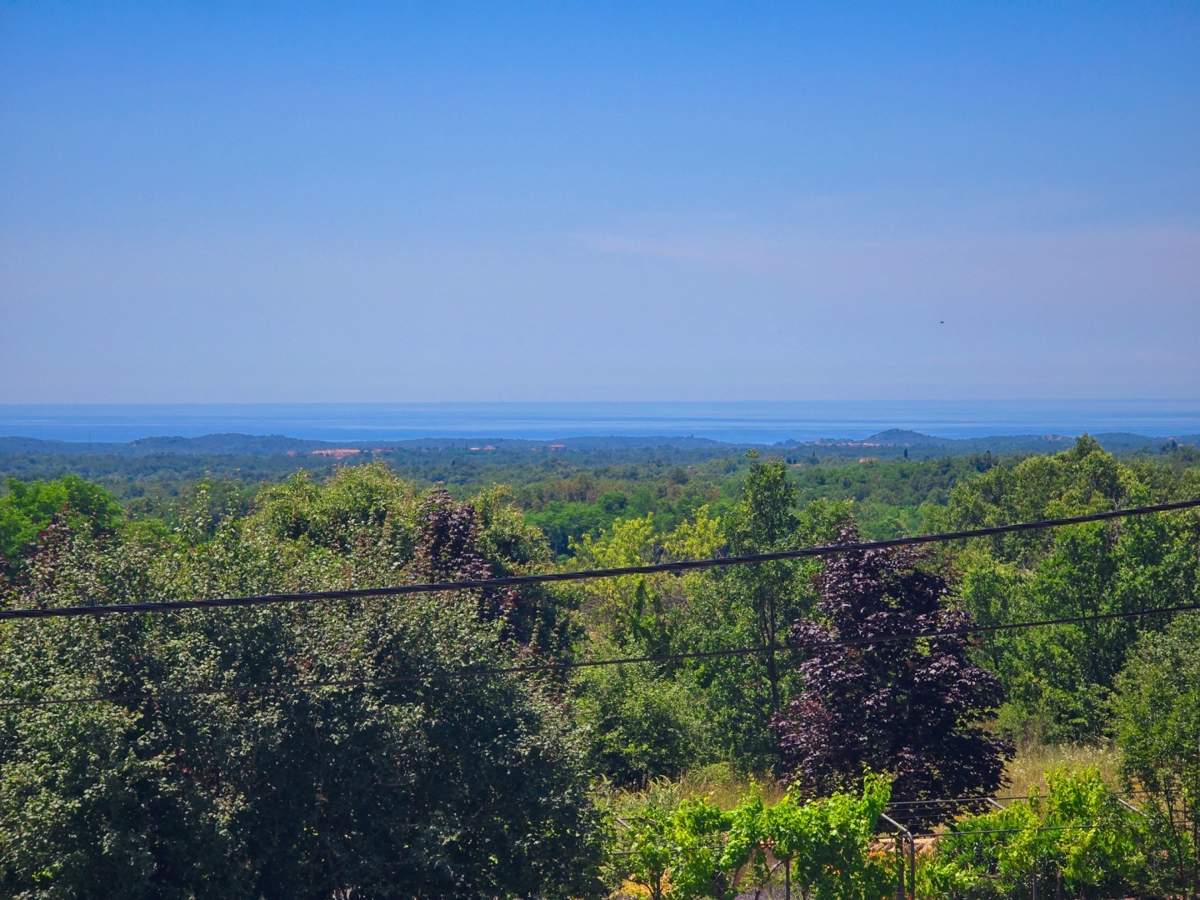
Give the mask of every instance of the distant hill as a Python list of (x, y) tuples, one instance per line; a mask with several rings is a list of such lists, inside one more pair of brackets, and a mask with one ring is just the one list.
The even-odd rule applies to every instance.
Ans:
[(1200, 435), (1187, 435), (1168, 437), (1151, 437), (1129, 433), (1102, 433), (1093, 436), (1110, 452), (1133, 452), (1143, 450), (1158, 451), (1172, 442), (1182, 445), (1200, 445)]
[[(110, 456), (137, 457), (166, 455), (195, 456), (342, 456), (334, 450), (389, 453), (421, 450), (590, 452), (666, 449), (720, 452), (765, 445), (735, 444), (689, 436), (585, 436), (546, 441), (503, 439), (419, 439), (399, 441), (364, 441), (334, 442), (296, 439), (278, 435), (261, 436), (231, 433), (188, 438), (173, 436), (150, 437), (125, 443), (73, 442), (17, 437), (0, 437), (0, 454), (32, 454), (56, 456)], [(863, 439), (829, 439), (778, 442), (769, 448), (823, 457), (898, 457), (908, 450), (910, 456), (959, 456), (989, 452), (996, 454), (1059, 452), (1072, 446), (1076, 438), (1057, 434), (1035, 435), (1004, 435), (962, 439), (941, 438), (910, 430), (890, 429)], [(1125, 433), (1106, 433), (1093, 435), (1108, 451), (1121, 453), (1158, 452), (1172, 440), (1180, 444), (1200, 445), (1200, 434), (1167, 438)]]
[(308, 441), (279, 436), (258, 436), (239, 434), (214, 434), (195, 438), (173, 437), (151, 437), (124, 443), (86, 442), (74, 442), (16, 437), (0, 437), (0, 452), (49, 454), (54, 455), (97, 455), (146, 456), (167, 453), (186, 455), (269, 455), (304, 452), (338, 445), (317, 441)]
[[(810, 452), (818, 456), (891, 458), (903, 455), (907, 450), (909, 456), (961, 456), (990, 452), (994, 454), (1039, 453), (1057, 453), (1069, 448), (1075, 443), (1075, 437), (1056, 434), (1036, 435), (1003, 435), (963, 439), (941, 438), (910, 430), (892, 429), (871, 436), (863, 440), (847, 440), (787, 441), (774, 446)], [(1159, 452), (1173, 440), (1178, 444), (1200, 445), (1200, 436), (1155, 437), (1126, 433), (1100, 433), (1092, 436), (1107, 450), (1117, 453)]]
[(174, 436), (151, 437), (128, 442), (73, 442), (22, 437), (0, 437), (0, 453), (33, 453), (55, 455), (93, 455), (148, 456), (160, 454), (266, 456), (285, 454), (294, 455), (341, 449), (376, 450), (476, 448), (487, 446), (494, 450), (530, 449), (617, 450), (652, 448), (663, 446), (685, 449), (715, 448), (737, 446), (706, 438), (655, 436), (639, 437), (611, 436), (601, 437), (587, 436), (545, 441), (487, 438), (465, 439), (461, 438), (413, 439), (401, 441), (358, 441), (336, 442), (297, 439), (277, 435), (263, 436), (229, 433), (189, 438)]

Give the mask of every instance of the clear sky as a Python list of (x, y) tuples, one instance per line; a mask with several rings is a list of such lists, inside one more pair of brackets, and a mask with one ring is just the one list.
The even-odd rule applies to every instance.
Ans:
[(1200, 4), (618, 4), (296, 3), (110, 4), (15, 2), (0, 9), (0, 402), (115, 402), (1196, 397), (1200, 394)]

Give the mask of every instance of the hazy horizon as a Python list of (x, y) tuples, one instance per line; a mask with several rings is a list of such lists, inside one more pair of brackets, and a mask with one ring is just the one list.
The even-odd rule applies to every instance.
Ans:
[(164, 436), (196, 437), (219, 433), (268, 434), (315, 440), (401, 440), (419, 438), (521, 438), (539, 440), (593, 436), (695, 436), (735, 442), (766, 443), (824, 438), (859, 440), (895, 427), (949, 439), (1024, 434), (1063, 434), (1129, 432), (1158, 437), (1200, 434), (1200, 401), (1069, 401), (983, 401), (657, 402), (334, 404), (230, 404), (0, 405), (0, 435), (76, 441), (117, 442)]

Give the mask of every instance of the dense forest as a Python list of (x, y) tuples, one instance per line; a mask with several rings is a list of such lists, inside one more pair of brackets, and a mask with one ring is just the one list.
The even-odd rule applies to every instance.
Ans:
[[(1035, 889), (1084, 898), (1200, 894), (1200, 614), (1124, 615), (1200, 603), (1200, 512), (1194, 509), (939, 545), (564, 583), (183, 612), (6, 621), (0, 628), (0, 894), (7, 897), (726, 897), (778, 889), (813, 898), (944, 897), (1027, 897)], [(1087, 435), (1057, 453), (819, 454), (816, 448), (695, 446), (488, 449), (462, 444), (327, 456), (270, 454), (62, 454), (17, 447), (0, 459), (9, 478), (0, 501), (0, 606), (14, 610), (452, 581), (757, 553), (1059, 517), (1200, 497), (1200, 452), (1177, 443), (1113, 454)], [(1050, 619), (1075, 623), (973, 635), (970, 628)]]

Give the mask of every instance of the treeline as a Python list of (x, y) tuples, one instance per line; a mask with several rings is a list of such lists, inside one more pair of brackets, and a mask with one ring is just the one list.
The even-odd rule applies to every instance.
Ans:
[[(62, 445), (53, 453), (38, 448), (39, 442), (24, 450), (5, 449), (19, 439), (0, 439), (0, 478), (15, 478), (22, 481), (52, 480), (71, 473), (102, 485), (124, 502), (137, 499), (174, 498), (186, 487), (206, 481), (230, 481), (253, 490), (284, 481), (298, 470), (306, 470), (316, 478), (328, 477), (337, 467), (377, 460), (385, 461), (396, 475), (425, 486), (440, 483), (461, 498), (496, 484), (518, 486), (562, 479), (590, 471), (602, 477), (649, 480), (663, 479), (675, 466), (703, 466), (720, 459), (719, 469), (745, 467), (738, 446), (696, 441), (701, 446), (605, 446), (601, 445), (553, 449), (543, 443), (529, 447), (528, 442), (501, 442), (499, 447), (482, 442), (430, 441), (427, 446), (363, 448), (346, 455), (329, 455), (329, 447), (315, 442), (247, 438), (236, 442), (211, 441), (211, 452), (179, 452), (155, 446), (153, 452), (69, 452), (71, 445)], [(286, 452), (276, 445), (294, 444), (298, 448)]]
[[(557, 556), (571, 555), (571, 543), (621, 518), (655, 511), (660, 528), (673, 527), (705, 503), (720, 511), (735, 502), (749, 466), (744, 447), (685, 438), (651, 447), (629, 439), (575, 439), (564, 444), (506, 441), (497, 442), (433, 441), (370, 449), (342, 458), (312, 454), (322, 443), (232, 435), (197, 439), (159, 439), (118, 446), (120, 453), (95, 444), (86, 454), (67, 444), (0, 437), (0, 480), (49, 481), (73, 474), (103, 487), (139, 517), (170, 520), (201, 484), (208, 484), (209, 497), (236, 498), (242, 510), (264, 486), (281, 483), (302, 468), (317, 480), (329, 477), (338, 467), (382, 459), (396, 475), (425, 487), (439, 483), (460, 500), (501, 483), (513, 489), (512, 498), (546, 534)], [(863, 533), (875, 537), (893, 536), (922, 528), (925, 508), (943, 505), (959, 480), (997, 464), (1011, 466), (1024, 456), (948, 450), (937, 443), (913, 448), (910, 460), (897, 445), (882, 461), (869, 458), (882, 452), (878, 447), (860, 447), (847, 458), (845, 446), (784, 447), (779, 451), (791, 470), (802, 502), (812, 499), (855, 500), (855, 516)], [(1177, 471), (1200, 464), (1200, 450), (1191, 445), (1166, 443), (1152, 448), (1121, 444), (1124, 459), (1150, 459)]]
[[(1113, 867), (1110, 884), (1141, 893), (1200, 889), (1198, 821), (1200, 789), (1200, 631), (1189, 613), (1012, 632), (975, 642), (963, 636), (873, 644), (873, 636), (1196, 603), (1200, 588), (1200, 514), (1191, 511), (1004, 537), (925, 552), (844, 554), (829, 562), (789, 560), (679, 575), (624, 576), (567, 587), (484, 591), (169, 614), (7, 622), (0, 636), (0, 824), (0, 893), (6, 896), (218, 897), (591, 896), (632, 886), (677, 896), (724, 896), (737, 886), (797, 873), (818, 897), (892, 894), (900, 869), (875, 838), (882, 793), (908, 804), (913, 828), (943, 827), (956, 813), (923, 800), (997, 793), (1016, 742), (1117, 740), (1126, 781), (1151, 819), (1135, 834), (1154, 883)], [(464, 496), (402, 478), (382, 462), (338, 469), (326, 482), (301, 473), (249, 496), (199, 485), (174, 503), (167, 518), (125, 511), (109, 493), (79, 478), (10, 486), (0, 503), (3, 605), (15, 608), (374, 586), (764, 552), (856, 539), (872, 501), (888, 528), (960, 528), (1200, 497), (1200, 470), (1171, 459), (1118, 461), (1086, 437), (1058, 456), (817, 465), (756, 456), (697, 464), (579, 473)], [(1006, 815), (987, 840), (946, 840), (922, 865), (929, 891), (1007, 884), (1018, 891), (1015, 860), (1071, 810), (1079, 821), (1116, 803), (1079, 773), (1064, 773), (1051, 791), (1086, 794), (1074, 807), (1039, 800)], [(644, 804), (638, 790), (715, 764), (789, 788), (784, 800)], [(1109, 859), (1065, 832), (1038, 857), (1074, 891), (1087, 860)], [(574, 504), (611, 516), (566, 533), (566, 554), (535, 524), (537, 515)], [(838, 846), (816, 843), (812, 824), (836, 817), (858, 829)], [(544, 663), (549, 670), (427, 681), (413, 676), (461, 670), (506, 670)], [(856, 894), (830, 873), (859, 865)], [(629, 656), (648, 661), (620, 666), (571, 666)], [(788, 648), (728, 656), (727, 649)]]
[[(397, 476), (422, 486), (440, 483), (459, 500), (500, 484), (511, 487), (510, 500), (526, 512), (526, 520), (542, 530), (557, 558), (569, 557), (585, 534), (594, 536), (617, 520), (654, 513), (657, 531), (669, 530), (688, 519), (704, 504), (717, 515), (736, 503), (751, 462), (745, 455), (716, 455), (709, 449), (683, 451), (673, 448), (582, 451), (521, 455), (513, 451), (495, 454), (453, 446), (428, 453), (385, 454), (381, 458)], [(262, 487), (283, 482), (301, 467), (315, 479), (325, 479), (355, 458), (336, 463), (326, 457), (273, 455), (225, 456), (154, 454), (135, 456), (0, 455), (0, 473), (21, 482), (52, 481), (72, 474), (106, 488), (135, 518), (164, 520), (173, 528), (181, 512), (194, 505), (201, 484), (212, 513), (222, 514), (229, 508), (244, 514)], [(920, 530), (927, 509), (944, 504), (957, 482), (999, 463), (999, 458), (986, 454), (933, 460), (852, 461), (793, 458), (788, 470), (802, 503), (813, 499), (852, 500), (858, 525), (868, 537), (886, 537)]]

